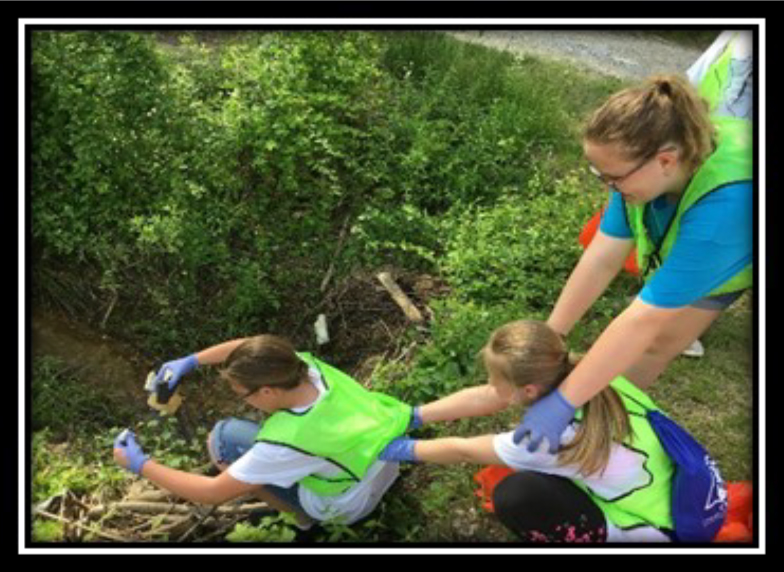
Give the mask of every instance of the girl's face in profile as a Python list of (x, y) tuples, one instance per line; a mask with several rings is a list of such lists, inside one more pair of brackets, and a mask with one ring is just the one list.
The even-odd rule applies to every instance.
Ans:
[(499, 399), (511, 405), (523, 405), (531, 403), (531, 390), (525, 388), (531, 388), (532, 386), (519, 387), (508, 381), (506, 376), (502, 373), (502, 369), (498, 362), (500, 358), (488, 357), (487, 352), (484, 356), (484, 362), (485, 368), (488, 374), (488, 383), (495, 391)]
[(600, 144), (585, 140), (583, 144), (584, 157), (589, 163), (591, 172), (612, 190), (620, 193), (626, 202), (633, 205), (644, 204), (666, 193), (678, 192), (681, 183), (680, 170), (677, 158), (677, 150), (672, 146), (666, 146), (653, 155), (642, 160), (630, 161), (624, 158), (621, 147), (617, 144)]

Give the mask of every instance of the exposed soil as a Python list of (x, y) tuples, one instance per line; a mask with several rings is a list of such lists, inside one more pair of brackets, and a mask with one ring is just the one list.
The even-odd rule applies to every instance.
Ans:
[[(51, 498), (36, 509), (41, 518), (58, 519), (65, 524), (66, 538), (71, 541), (112, 542), (176, 541), (199, 542), (222, 541), (238, 521), (253, 522), (270, 514), (268, 509), (247, 512), (254, 500), (242, 500), (223, 506), (220, 513), (175, 498), (142, 481), (126, 491), (122, 499), (104, 499), (101, 494), (78, 497), (69, 491)], [(408, 359), (412, 354), (409, 342), (403, 343), (404, 334), (411, 331), (426, 337), (426, 324), (416, 326), (409, 322), (372, 272), (349, 277), (328, 289), (320, 309), (328, 318), (330, 342), (315, 350), (320, 357), (349, 373), (366, 386), (371, 387), (373, 370), (384, 359)], [(64, 315), (37, 308), (32, 314), (29, 339), (32, 358), (45, 355), (57, 357), (70, 376), (86, 384), (102, 387), (106, 395), (119, 406), (137, 408), (140, 420), (150, 416), (143, 383), (149, 371), (160, 366), (128, 344), (111, 338), (90, 327), (75, 323)], [(180, 430), (192, 435), (197, 427), (210, 428), (221, 417), (258, 415), (221, 384), (216, 382), (210, 368), (201, 368), (182, 384), (183, 405), (178, 412)], [(426, 317), (433, 316), (426, 303), (447, 292), (446, 286), (432, 276), (392, 272), (397, 283)], [(407, 496), (413, 495), (430, 471), (425, 467), (416, 467), (396, 486)], [(462, 522), (454, 526), (469, 536), (479, 525), (481, 518), (467, 530)], [(56, 446), (65, 454), (70, 445), (65, 442)]]
[[(320, 308), (327, 318), (330, 342), (320, 347), (313, 343), (309, 349), (326, 361), (349, 373), (366, 386), (372, 386), (372, 371), (381, 360), (397, 356), (406, 350), (403, 343), (403, 333), (412, 330), (417, 331), (371, 272), (349, 277), (329, 289)], [(161, 365), (138, 351), (129, 344), (112, 338), (91, 327), (76, 323), (64, 315), (36, 308), (32, 313), (29, 339), (32, 356), (49, 355), (58, 358), (71, 376), (87, 384), (103, 387), (110, 398), (124, 404), (138, 402), (140, 411), (145, 411), (147, 395), (142, 386), (148, 373)], [(208, 412), (220, 415), (236, 414), (237, 408), (242, 407), (231, 392), (214, 381), (211, 369), (205, 368), (194, 375), (195, 380), (181, 387), (187, 410), (191, 410), (194, 421), (200, 424), (215, 422), (206, 418)], [(431, 316), (427, 301), (446, 293), (446, 287), (433, 276), (393, 273), (401, 288), (426, 317)]]

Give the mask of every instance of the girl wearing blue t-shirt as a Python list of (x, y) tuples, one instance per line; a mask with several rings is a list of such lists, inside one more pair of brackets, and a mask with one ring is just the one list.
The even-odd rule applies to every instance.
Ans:
[(703, 333), (726, 308), (752, 284), (752, 166), (751, 123), (745, 119), (710, 115), (705, 101), (687, 81), (677, 76), (659, 76), (613, 95), (592, 116), (584, 129), (583, 150), (590, 169), (611, 191), (610, 200), (597, 234), (570, 276), (547, 322), (550, 327), (565, 337), (622, 268), (627, 257), (635, 246), (645, 285), (630, 306), (611, 322), (578, 366), (556, 390), (529, 409), (515, 433), (517, 443), (530, 432), (529, 447), (535, 448), (544, 437), (553, 449), (575, 411), (621, 374), (643, 389), (651, 385), (671, 361)]

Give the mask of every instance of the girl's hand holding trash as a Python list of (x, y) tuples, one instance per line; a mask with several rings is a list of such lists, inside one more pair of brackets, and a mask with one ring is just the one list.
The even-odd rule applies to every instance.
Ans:
[(167, 382), (169, 391), (173, 391), (183, 376), (197, 368), (199, 364), (195, 354), (189, 356), (167, 362), (160, 368), (156, 376), (155, 381), (156, 386)]
[(141, 447), (136, 441), (135, 435), (130, 429), (125, 429), (116, 438), (114, 444), (114, 457), (116, 462), (124, 468), (129, 470), (137, 475), (141, 475), (142, 468), (145, 462), (149, 460), (149, 456), (145, 455)]

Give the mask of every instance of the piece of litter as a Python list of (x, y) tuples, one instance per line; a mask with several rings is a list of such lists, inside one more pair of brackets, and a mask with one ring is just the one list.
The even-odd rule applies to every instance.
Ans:
[(323, 345), (329, 342), (329, 336), (327, 328), (326, 316), (323, 314), (319, 314), (317, 321), (314, 324), (314, 328), (317, 340), (317, 345)]

